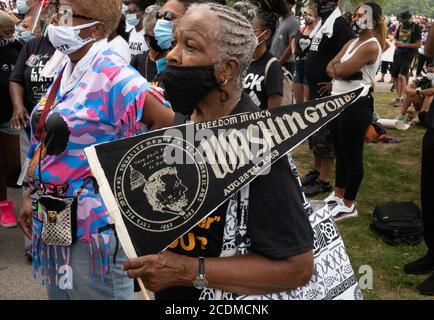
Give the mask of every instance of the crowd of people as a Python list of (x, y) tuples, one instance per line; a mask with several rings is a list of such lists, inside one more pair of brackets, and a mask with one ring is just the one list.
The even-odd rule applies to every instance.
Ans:
[[(434, 110), (430, 109), (434, 95), (433, 35), (430, 18), (405, 12), (396, 17), (385, 17), (380, 6), (374, 2), (361, 3), (349, 15), (341, 12), (338, 0), (313, 0), (298, 17), (294, 14), (295, 0), (241, 1), (229, 6), (224, 0), (169, 0), (160, 5), (152, 0), (18, 0), (0, 2), (0, 153), (0, 217), (2, 227), (17, 226), (12, 201), (8, 200), (7, 185), (23, 184), (23, 201), (18, 222), (31, 243), (26, 249), (35, 273), (43, 276), (50, 299), (134, 299), (134, 278), (141, 277), (157, 299), (198, 299), (207, 297), (194, 283), (198, 267), (206, 261), (206, 274), (209, 287), (240, 295), (264, 295), (298, 288), (310, 282), (313, 271), (313, 233), (306, 212), (305, 198), (322, 194), (336, 221), (357, 216), (356, 198), (364, 176), (363, 153), (366, 132), (373, 119), (375, 82), (384, 82), (389, 71), (397, 97), (392, 105), (401, 109), (399, 119), (404, 119), (410, 104), (416, 108), (419, 120), (428, 127), (423, 146), (422, 181), (422, 206), (428, 255), (404, 267), (406, 272), (418, 274), (434, 271), (434, 209), (430, 185), (432, 180)], [(128, 259), (116, 240), (114, 228), (84, 153), (85, 147), (187, 122), (208, 121), (235, 114), (283, 106), (288, 89), (296, 104), (364, 87), (361, 97), (334, 121), (308, 139), (313, 158), (312, 170), (300, 180), (296, 174), (292, 161), (286, 158), (273, 165), (270, 174), (258, 178), (249, 185), (248, 235), (252, 250), (240, 256), (221, 257), (226, 217), (232, 209), (229, 201), (213, 212), (216, 221), (209, 230), (197, 227), (190, 232), (208, 239), (207, 246), (190, 251), (176, 244), (160, 255)], [(76, 214), (70, 243), (59, 245), (49, 241), (45, 232), (46, 217), (43, 208), (48, 201), (75, 206)], [(59, 286), (59, 269), (63, 264), (75, 271), (72, 291)], [(420, 293), (434, 295), (434, 279), (433, 275), (420, 286)], [(28, 139), (27, 158), (20, 160), (20, 134)], [(284, 84), (289, 71), (293, 85), (289, 88)], [(331, 183), (333, 167), (335, 171), (335, 189)], [(416, 69), (414, 81), (410, 81), (411, 69)]]

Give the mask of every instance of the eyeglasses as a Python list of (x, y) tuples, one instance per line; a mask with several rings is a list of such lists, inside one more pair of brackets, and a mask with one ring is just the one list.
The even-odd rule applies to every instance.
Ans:
[(157, 13), (156, 15), (157, 19), (161, 19), (171, 21), (173, 21), (174, 15), (172, 12), (168, 11), (162, 13), (158, 12)]

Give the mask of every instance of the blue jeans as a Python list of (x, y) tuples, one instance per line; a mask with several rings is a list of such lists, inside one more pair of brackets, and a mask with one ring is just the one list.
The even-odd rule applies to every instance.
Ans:
[[(116, 266), (113, 262), (113, 258), (115, 253), (116, 240), (112, 232), (110, 236), (110, 247), (109, 264), (107, 273), (103, 283), (97, 277), (92, 285), (89, 281), (90, 277), (90, 261), (91, 257), (88, 244), (78, 241), (71, 246), (71, 262), (73, 289), (71, 290), (52, 287), (48, 287), (48, 298), (51, 300), (135, 300), (133, 280), (129, 279), (125, 271), (123, 271), (123, 264), (128, 259), (120, 246), (116, 256)], [(95, 254), (94, 261), (94, 265), (99, 266), (98, 258)]]

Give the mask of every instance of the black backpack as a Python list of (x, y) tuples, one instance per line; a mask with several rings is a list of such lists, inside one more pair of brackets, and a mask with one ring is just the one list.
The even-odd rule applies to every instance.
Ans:
[(421, 213), (417, 205), (413, 202), (407, 202), (397, 203), (393, 202), (378, 206), (374, 210), (370, 229), (382, 237), (384, 242), (390, 245), (408, 244), (413, 245), (417, 244), (423, 240), (423, 225)]

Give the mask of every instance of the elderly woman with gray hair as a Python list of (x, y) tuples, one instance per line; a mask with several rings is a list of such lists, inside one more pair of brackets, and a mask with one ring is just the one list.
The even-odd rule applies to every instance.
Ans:
[[(171, 245), (169, 249), (161, 254), (130, 259), (124, 266), (131, 278), (141, 277), (149, 289), (155, 292), (156, 299), (210, 299), (233, 298), (252, 295), (268, 295), (275, 298), (274, 294), (303, 286), (310, 280), (313, 269), (313, 233), (303, 206), (305, 201), (289, 160), (285, 158), (274, 165), (268, 175), (260, 176), (234, 198), (222, 205), (205, 220)], [(255, 35), (250, 22), (234, 9), (212, 3), (191, 6), (183, 17), (178, 20), (174, 33), (174, 47), (167, 56), (168, 66), (162, 78), (166, 94), (176, 114), (174, 124), (178, 125), (190, 121), (194, 122), (209, 121), (230, 115), (260, 110), (242, 90), (241, 85), (257, 43)]]
[(49, 299), (134, 299), (133, 283), (122, 269), (122, 263), (127, 258), (117, 243), (111, 220), (97, 188), (83, 149), (93, 144), (116, 140), (148, 130), (170, 126), (173, 120), (173, 111), (165, 105), (160, 92), (153, 87), (119, 55), (109, 49), (107, 39), (118, 25), (121, 13), (121, 0), (60, 0), (60, 5), (48, 28), (48, 35), (54, 47), (69, 57), (59, 68), (47, 93), (35, 107), (30, 117), (32, 132), (28, 171), (29, 181), (29, 190), (24, 200), (19, 222), (26, 235), (32, 239), (34, 272), (41, 275), (43, 283), (47, 284)]

